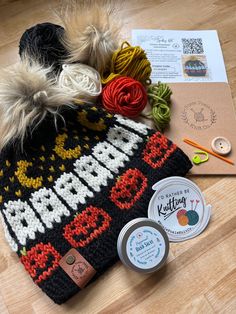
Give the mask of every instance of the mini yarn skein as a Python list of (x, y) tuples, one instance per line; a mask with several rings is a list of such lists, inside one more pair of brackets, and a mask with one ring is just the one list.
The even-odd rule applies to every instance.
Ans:
[(59, 87), (66, 93), (73, 95), (74, 101), (76, 104), (87, 103), (91, 104), (95, 103), (102, 90), (101, 80), (99, 74), (96, 70), (91, 67), (84, 64), (64, 64), (62, 67), (63, 69), (59, 77), (58, 82)]
[(113, 80), (103, 88), (102, 95), (102, 103), (105, 109), (112, 113), (117, 113), (129, 117), (137, 117), (145, 107), (147, 103), (147, 94), (145, 89), (140, 82), (129, 77), (122, 76)]
[(141, 47), (137, 46), (132, 46), (127, 42), (123, 42), (120, 49), (117, 50), (113, 53), (111, 63), (110, 71), (109, 76), (105, 77), (106, 73), (102, 75), (102, 83), (105, 84), (109, 83), (110, 81), (119, 76), (129, 76), (145, 85), (150, 84), (151, 66), (150, 62), (147, 57), (145, 51)]
[(62, 37), (64, 33), (64, 28), (58, 25), (51, 23), (42, 23), (34, 26), (26, 30), (25, 31), (20, 39), (19, 46), (19, 53), (22, 60), (26, 58), (30, 61), (36, 62), (45, 67), (51, 67), (51, 71), (53, 71), (56, 75), (61, 69), (62, 61), (68, 54), (62, 43)]
[(147, 90), (148, 100), (152, 108), (151, 112), (150, 113), (145, 115), (147, 117), (153, 119), (155, 125), (159, 131), (163, 131), (167, 126), (169, 123), (171, 118), (170, 103), (170, 99), (172, 92), (169, 86), (166, 84), (158, 82), (158, 84), (154, 84), (149, 86)]

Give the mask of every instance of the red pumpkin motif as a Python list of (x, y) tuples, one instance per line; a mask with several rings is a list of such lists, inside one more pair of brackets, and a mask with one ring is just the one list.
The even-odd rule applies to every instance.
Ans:
[(111, 217), (102, 209), (91, 206), (85, 209), (82, 213), (77, 215), (73, 221), (64, 227), (64, 236), (67, 241), (75, 248), (79, 247), (83, 247), (87, 245), (94, 239), (99, 237), (99, 235), (109, 228), (110, 225)]
[(21, 255), (21, 262), (24, 264), (25, 268), (36, 283), (40, 283), (41, 281), (46, 280), (59, 265), (59, 261), (61, 258), (61, 256), (56, 250), (50, 243), (46, 244), (40, 243), (28, 250), (25, 255)]
[(176, 150), (177, 146), (170, 141), (164, 136), (161, 133), (157, 132), (150, 137), (148, 142), (143, 152), (143, 160), (147, 163), (153, 168), (157, 168), (161, 167), (170, 155)]
[(128, 209), (133, 206), (136, 201), (140, 198), (147, 186), (147, 179), (140, 170), (136, 169), (129, 169), (121, 176), (113, 187), (111, 191), (110, 198), (119, 208), (124, 209)]

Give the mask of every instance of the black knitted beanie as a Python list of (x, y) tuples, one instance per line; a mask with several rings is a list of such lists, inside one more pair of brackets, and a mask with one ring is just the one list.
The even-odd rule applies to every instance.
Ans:
[(61, 71), (63, 61), (67, 57), (67, 52), (65, 48), (62, 43), (62, 38), (64, 34), (64, 28), (56, 24), (51, 23), (47, 22), (47, 23), (38, 24), (24, 31), (19, 43), (19, 53), (22, 60), (25, 57), (32, 60), (39, 62), (42, 66), (47, 67), (52, 67), (52, 71), (56, 74)]
[[(123, 226), (134, 218), (146, 216), (149, 201), (153, 193), (152, 185), (162, 179), (171, 175), (184, 176), (192, 166), (188, 157), (174, 144), (160, 133), (150, 129), (144, 125), (117, 115), (112, 115), (97, 107), (81, 106), (75, 110), (71, 109), (63, 112), (65, 123), (60, 120), (56, 131), (53, 120), (49, 116), (27, 139), (24, 145), (24, 153), (10, 145), (0, 154), (0, 180), (2, 189), (0, 213), (7, 241), (18, 256), (35, 283), (56, 303), (63, 303), (80, 290), (82, 286), (76, 285), (76, 278), (88, 270), (93, 268), (91, 283), (118, 259), (116, 245), (118, 235)], [(74, 268), (75, 278), (69, 276), (60, 263), (72, 248), (82, 256), (85, 262)], [(73, 264), (73, 257), (69, 256), (66, 263)]]

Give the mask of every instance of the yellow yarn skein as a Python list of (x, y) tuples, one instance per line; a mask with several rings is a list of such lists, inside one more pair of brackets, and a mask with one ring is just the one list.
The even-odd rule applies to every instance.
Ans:
[(151, 73), (151, 66), (150, 62), (147, 57), (145, 51), (141, 47), (137, 46), (132, 46), (126, 41), (122, 43), (121, 48), (117, 50), (113, 53), (111, 62), (110, 73), (107, 78), (102, 75), (102, 84), (106, 84), (115, 78), (119, 76), (129, 76), (145, 85), (147, 85), (151, 83), (150, 77)]

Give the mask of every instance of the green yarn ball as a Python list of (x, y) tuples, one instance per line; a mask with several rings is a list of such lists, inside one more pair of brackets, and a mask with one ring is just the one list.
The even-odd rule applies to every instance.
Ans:
[(153, 84), (149, 86), (147, 91), (148, 97), (149, 102), (152, 108), (151, 113), (148, 114), (147, 117), (152, 118), (158, 130), (162, 132), (168, 126), (171, 119), (170, 103), (170, 99), (172, 92), (169, 86), (166, 84), (158, 82), (158, 84)]

